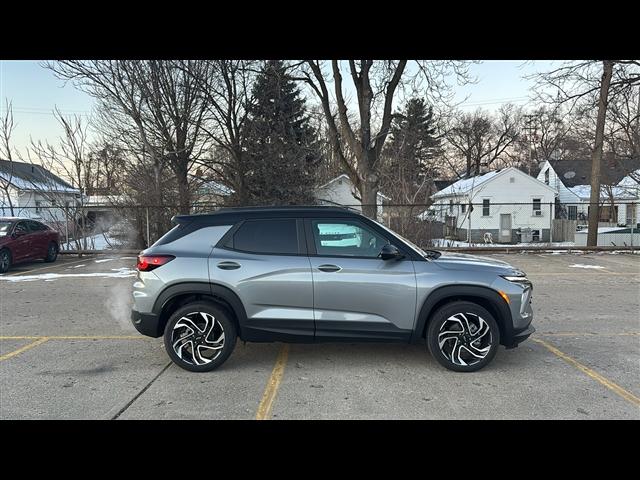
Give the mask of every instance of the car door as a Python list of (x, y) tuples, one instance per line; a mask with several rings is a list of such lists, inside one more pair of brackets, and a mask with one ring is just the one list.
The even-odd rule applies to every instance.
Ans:
[(357, 219), (345, 218), (310, 218), (305, 223), (314, 289), (314, 311), (316, 330), (316, 339), (320, 341), (339, 340), (409, 340), (416, 314), (416, 278), (413, 262), (409, 258), (384, 260), (378, 257), (383, 246), (389, 242), (388, 238)]
[(238, 295), (245, 309), (247, 318), (244, 327), (245, 340), (258, 341), (282, 340), (313, 341), (314, 331), (313, 302), (313, 290), (310, 264), (307, 255), (302, 221), (294, 218), (247, 219), (231, 229), (220, 242), (221, 246), (213, 250), (209, 260), (209, 273), (212, 284), (226, 286)]
[(31, 239), (30, 230), (26, 221), (19, 221), (14, 228), (13, 234), (14, 238), (13, 243), (13, 256), (15, 261), (21, 261), (26, 259), (29, 257), (29, 253), (31, 249)]
[(46, 256), (48, 245), (48, 236), (44, 225), (35, 221), (27, 221), (30, 233), (29, 232), (30, 240), (29, 250), (27, 253), (29, 259), (39, 259)]

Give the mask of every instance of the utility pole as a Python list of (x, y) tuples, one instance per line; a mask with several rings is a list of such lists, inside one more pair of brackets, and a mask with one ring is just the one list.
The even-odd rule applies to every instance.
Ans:
[(524, 114), (525, 122), (525, 127), (526, 135), (528, 143), (528, 166), (527, 170), (529, 175), (531, 175), (531, 169), (533, 161), (534, 140), (534, 136), (536, 132), (537, 125), (536, 120), (537, 116), (533, 114)]

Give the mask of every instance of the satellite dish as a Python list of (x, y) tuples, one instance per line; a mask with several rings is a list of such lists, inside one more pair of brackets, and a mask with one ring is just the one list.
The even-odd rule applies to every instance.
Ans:
[(574, 178), (576, 174), (574, 171), (568, 171), (563, 174), (564, 178), (569, 179)]

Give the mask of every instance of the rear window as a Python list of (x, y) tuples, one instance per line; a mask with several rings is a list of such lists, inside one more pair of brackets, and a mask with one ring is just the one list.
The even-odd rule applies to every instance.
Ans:
[(233, 249), (247, 252), (263, 254), (286, 254), (295, 255), (299, 253), (298, 248), (297, 228), (295, 219), (275, 219), (273, 220), (251, 220), (245, 221), (233, 235)]

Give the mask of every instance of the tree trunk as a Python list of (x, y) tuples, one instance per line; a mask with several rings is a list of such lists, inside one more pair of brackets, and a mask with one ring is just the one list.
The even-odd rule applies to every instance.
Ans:
[(364, 215), (372, 219), (377, 220), (377, 198), (378, 188), (376, 184), (365, 178), (361, 184), (361, 199), (362, 211)]
[(591, 187), (587, 242), (587, 246), (597, 246), (599, 211), (600, 185), (600, 170), (602, 158), (604, 131), (608, 99), (609, 88), (612, 76), (614, 62), (606, 59), (603, 63), (603, 72), (601, 82), (598, 106), (598, 111), (596, 127), (595, 146), (592, 156)]

